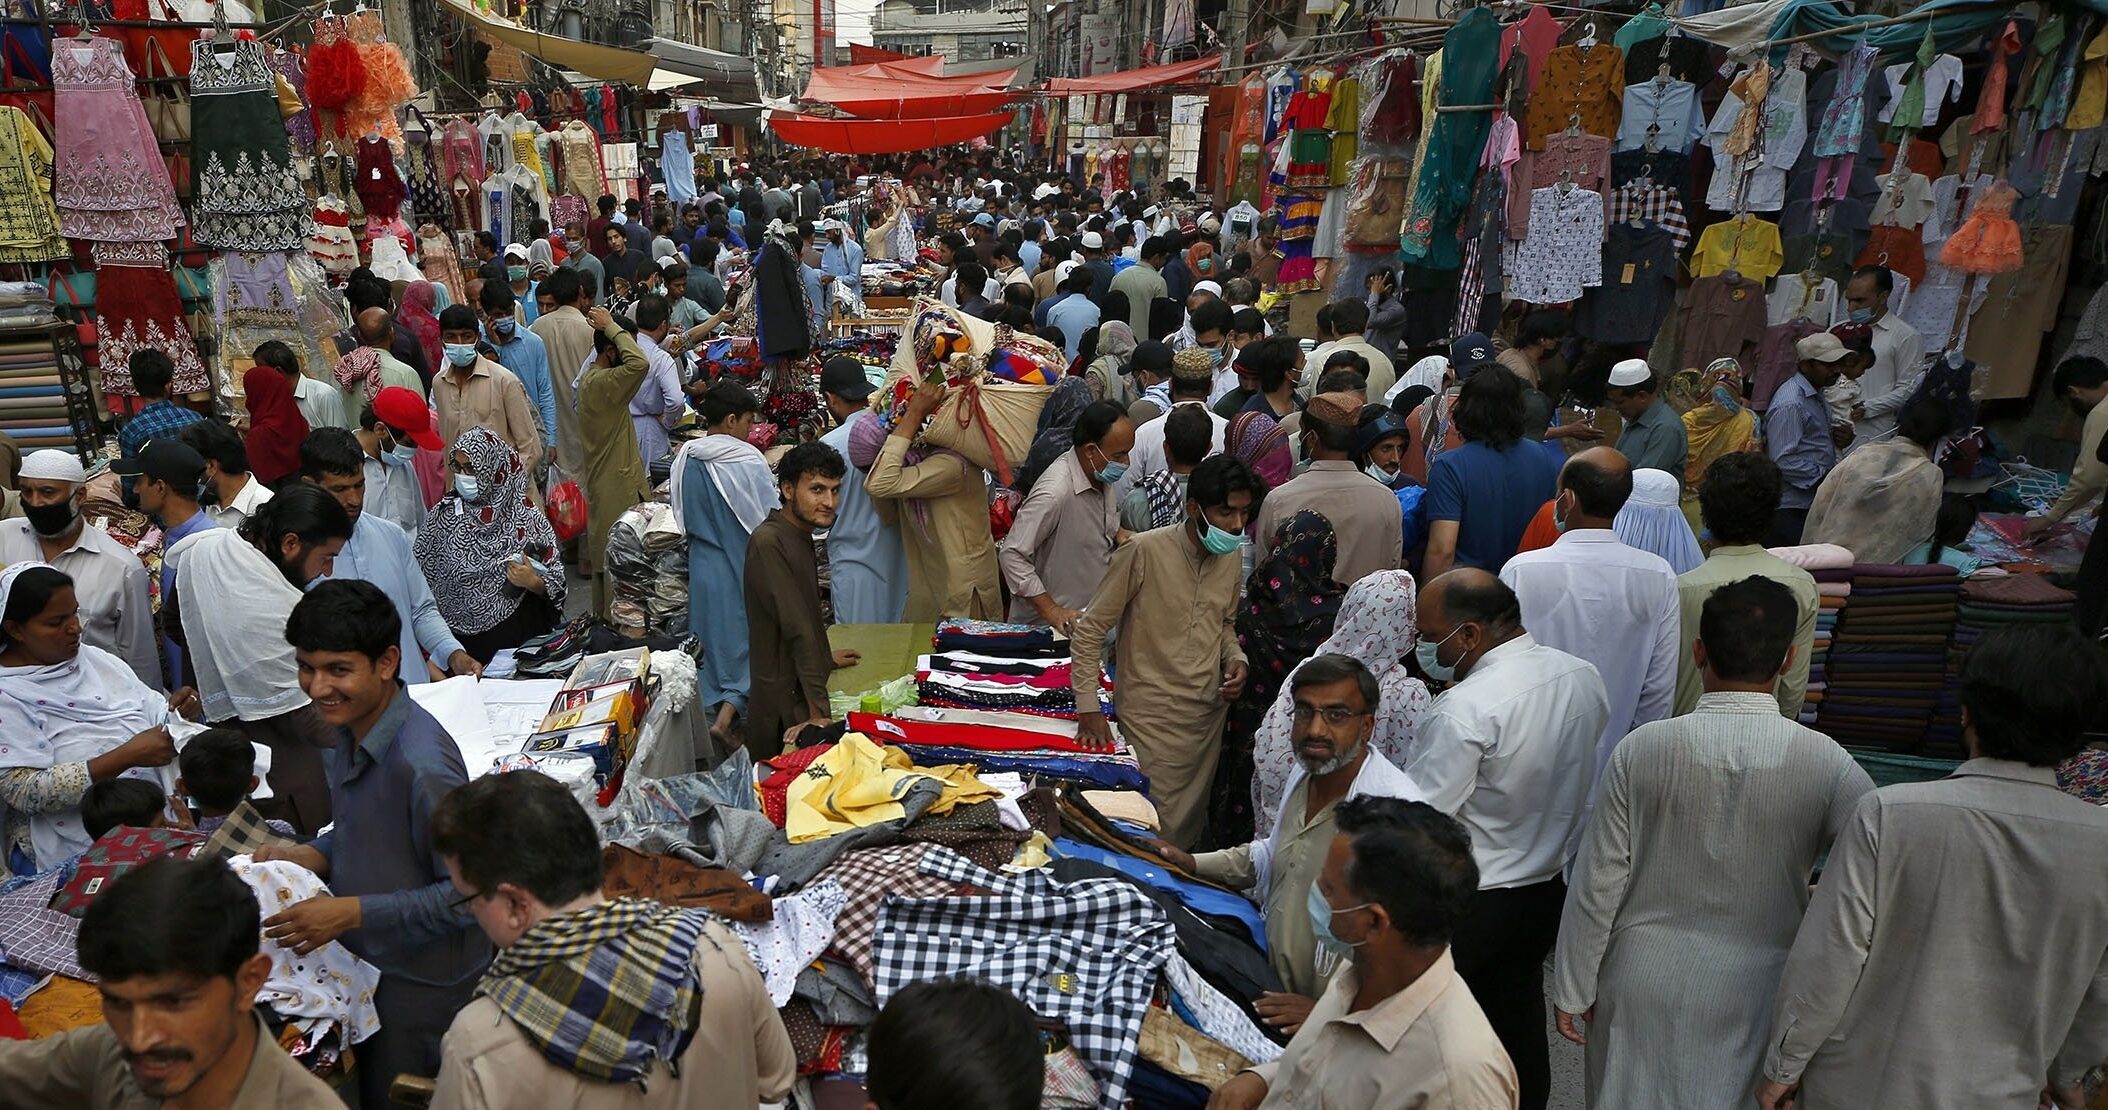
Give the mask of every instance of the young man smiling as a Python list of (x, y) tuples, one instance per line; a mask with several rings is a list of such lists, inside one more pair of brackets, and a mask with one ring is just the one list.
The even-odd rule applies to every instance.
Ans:
[(247, 885), (218, 860), (159, 858), (136, 868), (102, 892), (83, 915), (78, 942), (80, 965), (97, 977), (104, 1021), (38, 1040), (0, 1040), (0, 1089), (7, 1105), (63, 1106), (104, 1110), (150, 1106), (173, 1110), (325, 1110), (343, 1105), (334, 1093), (282, 1050), (254, 1010), (254, 1000), (270, 973), (271, 959), (259, 952), (259, 904)]
[(832, 652), (819, 606), (817, 561), (812, 535), (833, 525), (846, 466), (840, 454), (824, 444), (812, 443), (792, 448), (776, 467), (781, 504), (752, 531), (746, 553), (743, 577), (751, 664), (746, 747), (758, 759), (770, 757), (792, 743), (792, 734), (808, 724), (826, 725), (831, 720), (826, 679), (833, 669), (853, 665), (860, 657), (855, 651)]
[(384, 592), (366, 581), (331, 580), (304, 595), (287, 620), (286, 639), (294, 648), (301, 686), (336, 735), (327, 774), (335, 828), (302, 847), (259, 849), (257, 859), (289, 859), (330, 880), (336, 895), (297, 903), (262, 922), (269, 935), (303, 954), (335, 939), (383, 973), (374, 998), (383, 1029), (361, 1045), (360, 1087), (363, 1105), (385, 1106), (389, 1084), (397, 1074), (437, 1075), (442, 1036), (490, 960), (490, 944), (461, 906), (431, 834), (432, 815), (446, 793), (468, 781), (459, 750), (443, 726), (409, 697), (401, 680), (400, 618)]

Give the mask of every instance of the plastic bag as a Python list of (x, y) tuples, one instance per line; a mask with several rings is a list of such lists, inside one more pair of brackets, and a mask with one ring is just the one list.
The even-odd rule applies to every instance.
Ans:
[(554, 532), (560, 542), (576, 539), (587, 530), (588, 506), (584, 495), (575, 480), (567, 479), (551, 487), (547, 501), (547, 513)]

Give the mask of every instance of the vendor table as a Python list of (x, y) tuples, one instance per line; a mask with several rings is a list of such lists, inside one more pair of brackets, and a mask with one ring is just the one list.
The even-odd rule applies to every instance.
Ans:
[(863, 656), (856, 666), (834, 671), (829, 678), (829, 694), (858, 694), (915, 671), (917, 659), (930, 652), (935, 633), (935, 624), (902, 624), (832, 625), (829, 630), (830, 646), (835, 650), (856, 650)]

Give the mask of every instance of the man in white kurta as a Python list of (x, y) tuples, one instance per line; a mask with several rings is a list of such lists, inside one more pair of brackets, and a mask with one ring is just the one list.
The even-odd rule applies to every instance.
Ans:
[(1553, 512), (1563, 534), (1551, 547), (1516, 555), (1502, 569), (1499, 576), (1519, 597), (1525, 626), (1536, 641), (1594, 663), (1609, 698), (1610, 715), (1597, 746), (1594, 770), (1599, 774), (1617, 743), (1635, 727), (1669, 717), (1673, 711), (1680, 632), (1680, 612), (1675, 571), (1663, 558), (1620, 542), (1611, 527), (1632, 489), (1631, 468), (1622, 455), (1610, 448), (1592, 448), (1569, 459), (1561, 473)]
[(1698, 622), (1703, 641), (1694, 648), (1704, 686), (1693, 713), (1641, 726), (1621, 742), (1609, 761), (1578, 857), (1559, 928), (1552, 996), (1562, 1034), (1587, 1046), (1587, 1105), (1637, 1110), (1748, 1106), (1754, 1095), (1778, 976), (1807, 903), (1811, 871), (1873, 784), (1852, 758), (1831, 739), (1780, 715), (1773, 689), (1791, 659), (1800, 603), (1790, 587), (1769, 578), (1748, 575), (1709, 594)]

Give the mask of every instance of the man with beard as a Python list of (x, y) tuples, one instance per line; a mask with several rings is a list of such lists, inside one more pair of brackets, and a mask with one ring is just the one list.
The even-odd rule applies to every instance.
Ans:
[(816, 556), (812, 535), (834, 525), (845, 466), (842, 456), (824, 443), (795, 446), (776, 467), (780, 504), (750, 534), (743, 577), (751, 669), (746, 746), (757, 760), (772, 757), (793, 742), (790, 734), (808, 724), (827, 725), (831, 719), (826, 679), (833, 669), (854, 665), (860, 656), (855, 651), (831, 651), (819, 604)]
[(304, 596), (288, 615), (281, 638), (297, 658), (298, 682), (327, 726), (328, 784), (334, 828), (305, 845), (261, 848), (256, 859), (291, 861), (329, 880), (332, 892), (287, 906), (261, 922), (266, 934), (303, 957), (335, 939), (382, 973), (372, 999), (382, 1028), (358, 1046), (361, 1105), (383, 1107), (397, 1075), (437, 1076), (443, 1032), (471, 997), (492, 949), (453, 887), (432, 835), (432, 819), (442, 797), (468, 781), (462, 755), (444, 726), (411, 699), (401, 679), (400, 621), (389, 598), (369, 581), (328, 581)]
[(292, 648), (284, 642), (285, 623), (309, 582), (328, 574), (352, 532), (351, 519), (337, 500), (318, 486), (297, 483), (259, 508), (239, 529), (207, 528), (170, 547), (164, 561), (173, 571), (172, 587), (164, 597), (164, 625), (188, 656), (208, 722), (238, 729), (273, 751), (269, 779), (273, 795), (263, 816), (284, 818), (304, 835), (312, 835), (330, 821), (330, 798), (319, 748), (328, 746), (321, 724), (301, 687)]
[(166, 690), (156, 646), (152, 613), (149, 605), (147, 573), (139, 558), (82, 514), (86, 473), (79, 459), (69, 451), (46, 449), (30, 453), (22, 462), (18, 480), (23, 518), (0, 521), (0, 565), (32, 560), (46, 562), (74, 579), (83, 642), (114, 654), (128, 664), (142, 682), (155, 690)]
[(1307, 903), (1335, 836), (1335, 808), (1345, 799), (1369, 795), (1421, 801), (1422, 795), (1412, 781), (1386, 759), (1371, 752), (1368, 744), (1380, 706), (1379, 681), (1358, 660), (1346, 655), (1326, 654), (1314, 657), (1297, 669), (1289, 687), (1294, 704), (1292, 741), (1299, 765), (1291, 772), (1283, 805), (1269, 837), (1229, 849), (1192, 855), (1168, 846), (1158, 848), (1173, 862), (1198, 876), (1238, 889), (1258, 889), (1266, 927), (1270, 962), (1289, 993), (1264, 993), (1254, 1007), (1268, 1024), (1292, 1034), (1301, 1024), (1337, 963), (1321, 953)]
[(82, 916), (78, 941), (79, 963), (97, 979), (104, 1021), (38, 1040), (0, 1040), (0, 1085), (9, 1105), (65, 1106), (101, 1110), (143, 1106), (190, 1107), (271, 1107), (289, 1110), (324, 1110), (342, 1105), (333, 1092), (281, 1049), (255, 1010), (256, 996), (270, 975), (272, 959), (260, 952), (259, 903), (247, 884), (219, 860), (162, 857), (143, 864), (103, 891)]

